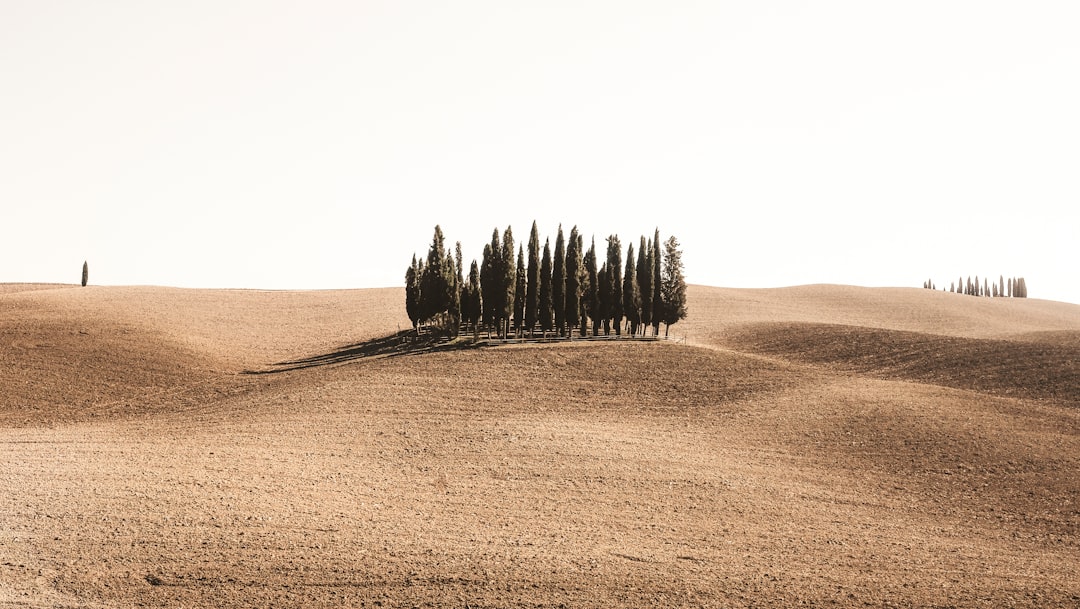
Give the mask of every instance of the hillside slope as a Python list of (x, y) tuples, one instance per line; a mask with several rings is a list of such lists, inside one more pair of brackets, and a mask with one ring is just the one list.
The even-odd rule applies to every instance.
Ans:
[(1034, 300), (992, 301), (919, 290), (809, 286), (771, 290), (735, 290), (690, 286), (690, 317), (671, 330), (682, 342), (582, 342), (424, 351), (362, 349), (404, 327), (401, 291), (261, 292), (118, 288), (0, 289), (0, 387), (6, 395), (0, 406), (0, 525), (0, 606), (182, 606), (790, 607), (815, 606), (1080, 606), (1076, 561), (1080, 548), (1080, 441), (1074, 338), (1080, 330), (1080, 306)]

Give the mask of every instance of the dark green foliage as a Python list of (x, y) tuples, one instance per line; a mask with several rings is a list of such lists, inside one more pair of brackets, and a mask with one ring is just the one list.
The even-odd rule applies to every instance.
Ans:
[(85, 260), (82, 269), (81, 282), (81, 286), (84, 287), (88, 284), (88, 264)]
[(550, 247), (550, 240), (545, 240), (539, 276), (538, 322), (544, 335), (553, 328), (552, 285), (552, 255)]
[(534, 219), (531, 230), (528, 245), (528, 265), (524, 299), (525, 301), (524, 322), (531, 335), (536, 325), (539, 314), (540, 300), (540, 255), (539, 236), (537, 226)]
[(566, 276), (565, 281), (565, 313), (566, 335), (570, 334), (578, 322), (580, 312), (581, 292), (581, 280), (582, 264), (580, 248), (581, 241), (576, 225), (571, 230), (567, 246), (565, 269)]
[(646, 328), (651, 324), (653, 307), (652, 290), (652, 245), (642, 236), (640, 240), (636, 271), (640, 298), (640, 311), (641, 332), (643, 336)]
[(652, 262), (653, 282), (652, 286), (653, 292), (653, 313), (652, 322), (654, 330), (654, 336), (658, 336), (660, 323), (663, 321), (663, 303), (661, 291), (661, 274), (662, 258), (660, 238), (660, 234), (658, 228), (656, 228), (653, 240), (653, 255)]
[(471, 325), (474, 336), (478, 335), (482, 311), (482, 307), (480, 277), (480, 271), (475, 258), (471, 264), (469, 279), (467, 286), (467, 298), (463, 297), (464, 303), (467, 303), (467, 310), (466, 319), (468, 324)]
[(415, 331), (419, 328), (420, 318), (420, 279), (422, 275), (422, 263), (418, 261), (414, 253), (411, 263), (406, 272), (405, 278), (406, 282), (406, 311)]
[(611, 319), (616, 335), (621, 335), (621, 327), (624, 314), (620, 274), (622, 270), (622, 254), (621, 243), (617, 235), (610, 235), (607, 240), (607, 261), (606, 265), (608, 269), (606, 283), (609, 294), (610, 303), (606, 311), (607, 317)]
[(640, 295), (638, 291), (633, 244), (628, 245), (622, 289), (622, 306), (624, 314), (629, 326), (628, 331), (633, 335), (637, 333), (637, 329), (640, 322)]
[(604, 335), (609, 335), (611, 330), (610, 328), (612, 304), (612, 294), (608, 268), (606, 260), (597, 273), (598, 311), (596, 314), (599, 319)]
[(502, 273), (502, 282), (503, 296), (501, 314), (501, 332), (504, 337), (509, 335), (511, 324), (511, 318), (514, 312), (516, 285), (516, 267), (514, 263), (514, 239), (509, 225), (503, 234), (502, 251), (500, 258), (500, 269)]
[(496, 229), (492, 243), (485, 245), (480, 272), (482, 308), (482, 321), (489, 334), (496, 325), (500, 308), (499, 301), (501, 290), (497, 275), (498, 269), (497, 255), (502, 252), (498, 242), (498, 233)]
[(523, 328), (526, 303), (526, 270), (525, 266), (523, 248), (519, 245), (515, 275), (514, 320), (515, 333), (520, 336)]
[(560, 335), (565, 335), (566, 317), (566, 252), (564, 235), (561, 224), (558, 229), (552, 263), (552, 277), (551, 288), (552, 306), (555, 328)]
[(440, 227), (436, 226), (431, 246), (421, 275), (420, 290), (420, 319), (421, 323), (432, 320), (448, 311), (450, 307), (455, 274), (453, 267), (452, 259), (445, 250), (443, 234)]
[[(441, 226), (435, 226), (434, 236), (426, 258), (414, 256), (406, 272), (406, 310), (415, 331), (427, 326), (456, 337), (462, 329), (478, 336), (481, 326), (501, 337), (522, 336), (527, 328), (531, 337), (538, 327), (545, 335), (553, 329), (563, 336), (570, 336), (576, 328), (581, 336), (594, 335), (629, 332), (645, 334), (645, 308), (657, 334), (660, 323), (672, 324), (685, 316), (685, 284), (679, 292), (679, 282), (664, 285), (665, 275), (656, 275), (661, 263), (668, 264), (654, 239), (647, 242), (643, 235), (636, 259), (633, 245), (627, 248), (625, 265), (620, 238), (616, 235), (608, 236), (606, 254), (601, 258), (593, 238), (587, 251), (577, 225), (571, 230), (567, 244), (560, 224), (553, 255), (550, 239), (546, 239), (541, 252), (537, 226), (534, 220), (527, 248), (521, 243), (514, 258), (512, 228), (508, 226), (501, 236), (497, 228), (493, 230), (491, 243), (485, 245), (481, 264), (473, 260), (466, 281), (461, 242), (456, 242), (453, 251), (446, 248)], [(682, 271), (679, 243), (671, 239), (666, 245), (676, 267), (662, 269), (664, 273)], [(667, 309), (669, 298), (675, 309)]]
[(663, 314), (662, 321), (666, 324), (665, 331), (666, 337), (671, 326), (687, 316), (686, 294), (686, 286), (683, 265), (681, 258), (682, 253), (676, 238), (672, 236), (664, 243), (665, 253), (661, 286)]
[(599, 291), (598, 274), (595, 243), (594, 238), (584, 257), (584, 262), (586, 275), (583, 290), (583, 303), (582, 330), (585, 331), (586, 318), (592, 321), (593, 335), (599, 335), (599, 327), (602, 316), (599, 301)]

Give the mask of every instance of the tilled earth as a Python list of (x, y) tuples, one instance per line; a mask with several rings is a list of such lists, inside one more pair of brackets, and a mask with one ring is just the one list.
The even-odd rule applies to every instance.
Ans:
[[(1044, 345), (1049, 381), (998, 336), (975, 335), (968, 341), (886, 315), (853, 330), (829, 322), (832, 308), (819, 304), (789, 321), (790, 290), (751, 294), (771, 314), (753, 317), (730, 292), (692, 288), (690, 329), (700, 338), (711, 322), (692, 311), (709, 311), (724, 338), (661, 342), (602, 341), (433, 350), (364, 348), (398, 332), (398, 290), (324, 293), (193, 293), (151, 288), (1, 292), (5, 394), (0, 423), (0, 607), (356, 606), (377, 607), (799, 607), (806, 606), (1017, 607), (1080, 606), (1080, 424), (1069, 336), (1080, 327), (1076, 307), (1003, 300), (1001, 318), (1064, 319), (1027, 324), (1015, 341)], [(923, 290), (910, 290), (906, 307), (947, 307)], [(793, 291), (806, 302), (830, 302), (830, 286)], [(871, 319), (879, 301), (866, 297), (863, 310), (846, 297), (845, 310)], [(964, 320), (965, 297), (957, 296), (951, 317)], [(1003, 323), (978, 303), (987, 324)]]

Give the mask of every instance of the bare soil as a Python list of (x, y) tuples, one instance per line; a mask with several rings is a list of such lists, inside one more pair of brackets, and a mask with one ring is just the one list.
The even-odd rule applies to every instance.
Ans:
[(401, 289), (318, 292), (282, 292), (8, 285), (0, 291), (0, 607), (611, 607), (1075, 607), (1080, 606), (1080, 306), (1030, 299), (982, 299), (925, 290), (812, 286), (771, 290), (740, 290), (690, 286), (690, 318), (671, 328), (671, 342), (573, 342), (460, 348), (403, 343), (396, 333), (408, 327)]

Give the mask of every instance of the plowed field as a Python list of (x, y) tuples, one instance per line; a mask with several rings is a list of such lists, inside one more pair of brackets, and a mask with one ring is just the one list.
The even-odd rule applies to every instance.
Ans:
[(312, 292), (282, 292), (6, 285), (0, 294), (0, 607), (805, 607), (1080, 607), (1080, 306), (1030, 299), (983, 299), (923, 290), (812, 286), (771, 290), (739, 290), (690, 286), (688, 319), (671, 328), (671, 341), (581, 341), (534, 344), (419, 348), (397, 336), (407, 326), (401, 289)]

